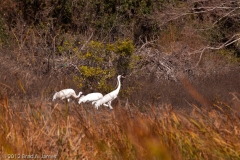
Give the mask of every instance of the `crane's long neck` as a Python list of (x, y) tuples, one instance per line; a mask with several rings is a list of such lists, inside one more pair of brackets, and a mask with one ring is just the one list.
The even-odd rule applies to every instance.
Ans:
[(80, 97), (82, 93), (80, 91), (78, 95), (75, 94), (71, 96), (75, 97), (73, 98), (79, 98)]
[(80, 97), (82, 93), (80, 91), (79, 94), (78, 93), (77, 98), (79, 98)]
[(120, 77), (118, 77), (118, 86), (116, 90), (118, 93), (119, 91), (121, 86)]

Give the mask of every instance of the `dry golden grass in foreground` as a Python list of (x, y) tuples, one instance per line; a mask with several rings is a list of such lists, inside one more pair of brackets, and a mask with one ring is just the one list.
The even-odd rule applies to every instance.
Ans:
[(68, 106), (63, 102), (52, 104), (37, 102), (33, 104), (29, 103), (18, 103), (10, 105), (7, 97), (0, 101), (0, 154), (2, 159), (6, 156), (18, 156), (22, 157), (23, 155), (34, 156), (39, 159), (43, 156), (55, 156), (59, 159), (159, 159), (163, 160), (178, 159), (240, 159), (240, 115), (227, 104), (221, 103), (215, 105), (216, 109), (209, 112), (204, 111), (195, 106), (191, 113), (187, 114), (172, 110), (170, 106), (161, 106), (141, 107), (141, 113), (135, 105), (115, 106), (114, 111), (109, 111), (106, 107), (102, 107), (98, 110), (89, 105), (80, 106), (70, 102)]

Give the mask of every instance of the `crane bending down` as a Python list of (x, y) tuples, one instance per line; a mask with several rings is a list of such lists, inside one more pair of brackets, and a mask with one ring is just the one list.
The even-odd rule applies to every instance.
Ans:
[(55, 93), (52, 100), (53, 101), (58, 98), (64, 99), (67, 98), (68, 102), (70, 101), (70, 97), (79, 98), (81, 96), (82, 92), (79, 92), (79, 93), (77, 96), (74, 90), (72, 89), (64, 89), (60, 91)]
[[(119, 74), (117, 78), (118, 82), (118, 86), (117, 89), (107, 94), (102, 98), (92, 103), (94, 104), (96, 109), (98, 109), (99, 106), (102, 105), (108, 106), (110, 109), (113, 109), (111, 105), (111, 103), (117, 96), (120, 90), (121, 85), (120, 78), (126, 78), (120, 75)], [(106, 103), (108, 104), (105, 104)]]
[(78, 102), (80, 105), (82, 102), (85, 103), (91, 101), (93, 102), (91, 103), (93, 103), (98, 100), (102, 98), (104, 96), (100, 93), (96, 92), (97, 93), (91, 93), (84, 96), (84, 95), (81, 96)]

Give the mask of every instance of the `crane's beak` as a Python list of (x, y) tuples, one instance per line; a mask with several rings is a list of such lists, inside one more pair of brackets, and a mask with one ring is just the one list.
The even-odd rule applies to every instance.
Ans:
[(121, 76), (121, 78), (127, 78), (125, 76)]

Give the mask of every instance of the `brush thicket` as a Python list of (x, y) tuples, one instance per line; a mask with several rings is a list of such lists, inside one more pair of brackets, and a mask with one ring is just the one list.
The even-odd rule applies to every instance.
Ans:
[(240, 124), (239, 113), (223, 102), (214, 105), (216, 108), (209, 111), (204, 111), (193, 105), (193, 109), (190, 114), (173, 110), (171, 106), (158, 106), (144, 107), (140, 113), (139, 106), (131, 105), (122, 106), (118, 105), (111, 111), (104, 107), (97, 110), (90, 105), (85, 104), (80, 106), (73, 103), (66, 104), (65, 102), (53, 103), (55, 104), (39, 102), (31, 103), (30, 102), (9, 104), (8, 97), (2, 97), (0, 104), (1, 109), (0, 114), (0, 155), (23, 154), (36, 154), (40, 157), (43, 155), (57, 155), (58, 159), (167, 159), (224, 159), (240, 159)]

